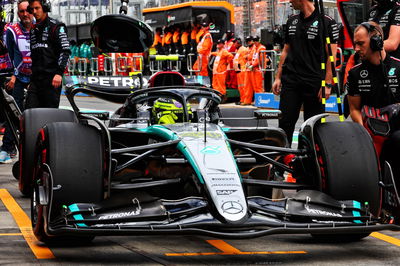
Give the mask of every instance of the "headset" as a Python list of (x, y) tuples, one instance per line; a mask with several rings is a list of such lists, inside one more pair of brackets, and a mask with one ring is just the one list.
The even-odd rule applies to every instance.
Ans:
[(50, 4), (49, 0), (40, 0), (40, 3), (41, 1), (43, 11), (47, 13), (50, 12), (51, 12), (51, 2)]
[(371, 34), (375, 32), (377, 33), (377, 34), (370, 36), (370, 47), (372, 50), (373, 51), (382, 51), (384, 47), (384, 42), (382, 34), (375, 26), (367, 22), (364, 22), (360, 24), (360, 25), (367, 29), (368, 33)]
[(372, 51), (379, 51), (380, 53), (380, 63), (385, 81), (386, 86), (388, 90), (388, 94), (395, 99), (396, 99), (394, 92), (390, 89), (389, 83), (389, 79), (386, 67), (384, 63), (383, 62), (382, 54), (381, 52), (384, 48), (383, 33), (380, 31), (373, 25), (367, 22), (362, 22), (364, 23), (359, 24), (366, 28), (369, 34), (371, 34), (374, 32), (378, 33), (377, 34), (370, 37), (370, 47)]

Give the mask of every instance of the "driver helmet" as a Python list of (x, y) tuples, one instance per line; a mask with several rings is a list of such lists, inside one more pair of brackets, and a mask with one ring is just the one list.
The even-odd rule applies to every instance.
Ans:
[[(158, 98), (153, 105), (152, 112), (155, 124), (171, 124), (184, 122), (184, 116), (183, 105), (179, 102), (173, 99), (165, 98)], [(192, 115), (191, 107), (189, 103), (187, 103), (187, 107), (189, 116), (189, 119), (191, 119)]]

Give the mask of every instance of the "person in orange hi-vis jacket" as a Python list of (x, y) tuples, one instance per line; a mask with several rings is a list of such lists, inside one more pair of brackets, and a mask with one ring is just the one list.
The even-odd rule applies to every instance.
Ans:
[(253, 89), (252, 74), (252, 70), (250, 66), (251, 64), (254, 51), (253, 51), (255, 48), (253, 40), (253, 36), (247, 36), (245, 40), (248, 48), (247, 47), (247, 52), (245, 56), (246, 64), (245, 63), (244, 80), (244, 87), (243, 91), (244, 93), (244, 97), (243, 101), (240, 105), (250, 105), (252, 101)]
[(199, 25), (195, 24), (197, 25), (192, 25), (190, 35), (192, 52), (196, 50), (197, 45), (196, 38), (197, 33), (199, 29)]
[(183, 50), (183, 54), (188, 54), (190, 49), (189, 37), (190, 35), (190, 28), (186, 28), (182, 34), (181, 37), (181, 43)]
[(196, 36), (196, 43), (198, 44), (201, 40), (202, 36), (206, 33), (205, 32), (203, 24), (205, 25), (208, 23), (202, 23), (202, 24), (201, 28), (197, 31)]
[(245, 84), (246, 60), (246, 56), (248, 51), (247, 47), (246, 47), (242, 45), (242, 41), (240, 38), (236, 38), (236, 40), (235, 45), (237, 50), (233, 60), (233, 68), (237, 75), (237, 84), (240, 96), (240, 102), (236, 104), (239, 104), (244, 103), (245, 89)]
[(217, 51), (210, 54), (215, 56), (215, 60), (213, 66), (213, 78), (212, 85), (213, 89), (218, 91), (224, 95), (226, 94), (226, 83), (227, 68), (228, 66), (231, 62), (233, 58), (233, 55), (224, 48), (224, 42), (221, 38), (217, 42)]
[(173, 35), (172, 30), (170, 27), (166, 27), (164, 31), (164, 49), (166, 54), (170, 54), (171, 52), (171, 44)]
[(260, 51), (266, 51), (266, 47), (260, 43), (260, 37), (256, 35), (253, 39), (255, 48), (255, 53), (253, 54), (252, 61), (253, 75), (254, 87), (254, 91), (255, 93), (264, 92), (263, 83), (263, 73), (260, 69), (265, 69), (269, 59), (267, 57), (266, 53)]
[[(238, 89), (237, 77), (236, 73), (233, 69), (233, 61), (229, 66), (229, 68), (227, 72), (226, 84), (227, 88), (234, 89)], [(225, 35), (226, 35), (225, 49), (233, 54), (237, 53), (236, 52), (235, 40), (236, 41), (233, 31), (228, 30)]]
[(181, 35), (181, 28), (178, 26), (176, 26), (174, 31), (172, 39), (173, 45), (172, 53), (176, 54), (181, 53), (181, 39), (180, 41)]
[(197, 72), (198, 77), (198, 81), (204, 85), (208, 84), (210, 83), (208, 75), (208, 69), (207, 69), (209, 57), (210, 56), (213, 44), (212, 36), (209, 32), (210, 24), (204, 22), (203, 24), (202, 22), (202, 30), (204, 34), (197, 46), (197, 50), (198, 56), (196, 61), (192, 68), (195, 70), (199, 70), (199, 72)]
[[(264, 92), (263, 85), (263, 72), (261, 71), (262, 65), (260, 64), (266, 64), (267, 59), (265, 53), (260, 52), (267, 49), (259, 42), (260, 40), (259, 35), (252, 38), (254, 43), (252, 51), (249, 55), (248, 59), (252, 58), (247, 67), (250, 71), (250, 81), (251, 85), (247, 91), (246, 89), (246, 95), (244, 100), (244, 104), (251, 104), (253, 99), (254, 93), (259, 93)], [(263, 61), (260, 56), (265, 57)]]
[(156, 32), (154, 37), (154, 41), (152, 47), (153, 49), (154, 47), (157, 51), (157, 54), (163, 54), (162, 39), (163, 39), (162, 34), (162, 30), (159, 26), (157, 29), (156, 27)]
[(235, 50), (234, 44), (235, 40), (235, 38), (234, 33), (230, 30), (229, 30), (225, 33), (226, 39), (225, 37), (226, 41), (224, 46), (227, 51), (230, 51), (231, 49)]

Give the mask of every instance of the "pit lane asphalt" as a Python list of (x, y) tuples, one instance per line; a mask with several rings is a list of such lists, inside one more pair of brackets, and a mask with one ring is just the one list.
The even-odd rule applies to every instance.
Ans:
[[(375, 233), (359, 242), (347, 243), (333, 243), (317, 241), (308, 235), (275, 235), (249, 240), (228, 240), (197, 236), (159, 236), (97, 237), (92, 243), (72, 246), (51, 246), (47, 247), (30, 238), (29, 229), (26, 224), (20, 223), (24, 212), (30, 218), (30, 200), (21, 196), (16, 180), (11, 176), (11, 165), (0, 165), (0, 265), (113, 265), (117, 264), (134, 265), (274, 265), (292, 264), (299, 265), (400, 265), (400, 259), (398, 255), (400, 250), (400, 233), (387, 231)], [(115, 110), (118, 105), (104, 104), (94, 98), (78, 98), (79, 105), (88, 108), (108, 110)], [(16, 201), (17, 205), (12, 205), (12, 200)], [(38, 254), (42, 254), (42, 258), (38, 259)], [(277, 125), (272, 120), (270, 125)], [(64, 98), (62, 105), (66, 105)], [(31, 240), (32, 246), (28, 245)], [(22, 214), (17, 211), (21, 210)]]

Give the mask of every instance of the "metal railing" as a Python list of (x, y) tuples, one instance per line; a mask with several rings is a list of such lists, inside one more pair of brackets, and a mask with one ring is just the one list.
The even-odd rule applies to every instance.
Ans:
[[(196, 60), (193, 63), (193, 60), (194, 56), (197, 60), (197, 56), (193, 53), (189, 53), (187, 56), (187, 69), (190, 74), (190, 78), (191, 77), (195, 74), (194, 73), (200, 72), (200, 66), (198, 70), (193, 69), (193, 66)], [(201, 66), (202, 64), (202, 58), (200, 57), (198, 57), (199, 60), (198, 65)]]

